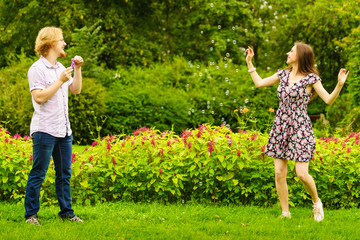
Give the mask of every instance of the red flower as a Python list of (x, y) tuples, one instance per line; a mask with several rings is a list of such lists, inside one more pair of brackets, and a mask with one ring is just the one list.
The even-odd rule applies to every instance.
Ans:
[(237, 150), (237, 155), (240, 159), (241, 153), (241, 151), (239, 150)]
[(253, 141), (257, 138), (258, 134), (256, 133), (251, 136), (251, 141)]
[(116, 165), (116, 161), (114, 157), (112, 157), (112, 162), (114, 166)]
[(5, 138), (5, 143), (9, 143), (9, 139), (7, 138)]
[(207, 145), (208, 145), (208, 150), (210, 154), (210, 157), (211, 155), (214, 150), (213, 145), (214, 147), (214, 141), (212, 140), (210, 141), (209, 141)]
[(12, 138), (13, 139), (19, 140), (21, 137), (17, 132)]
[(32, 163), (33, 159), (33, 155), (30, 155), (29, 159)]
[(151, 144), (155, 146), (155, 142), (154, 139), (151, 139)]
[(110, 142), (105, 143), (107, 144), (107, 148), (109, 151), (112, 147)]
[(351, 152), (351, 148), (349, 146), (347, 149), (347, 153), (350, 153)]
[(90, 156), (89, 159), (89, 163), (92, 161), (93, 157), (94, 156)]
[(171, 140), (168, 140), (167, 142), (167, 146), (170, 146), (171, 144)]
[(99, 142), (95, 141), (92, 143), (92, 147), (95, 147), (98, 143)]
[(159, 152), (159, 156), (160, 154), (163, 155), (164, 149), (162, 147)]
[(163, 173), (163, 171), (160, 167), (159, 172), (161, 177)]
[(191, 149), (191, 142), (188, 143), (188, 148)]
[(75, 153), (72, 153), (72, 161), (70, 162), (74, 163), (77, 159), (77, 157)]

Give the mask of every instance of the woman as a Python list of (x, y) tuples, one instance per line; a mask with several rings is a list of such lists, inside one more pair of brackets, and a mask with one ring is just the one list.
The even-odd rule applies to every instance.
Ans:
[(291, 218), (288, 201), (288, 189), (286, 180), (287, 172), (287, 160), (295, 161), (295, 166), (297, 175), (312, 198), (313, 204), (314, 221), (322, 221), (324, 217), (322, 202), (318, 196), (315, 182), (308, 172), (309, 162), (313, 157), (315, 149), (315, 139), (310, 119), (307, 113), (307, 105), (314, 91), (330, 106), (337, 98), (346, 80), (349, 73), (346, 69), (341, 69), (338, 75), (338, 82), (333, 92), (330, 95), (323, 87), (317, 71), (314, 65), (314, 55), (312, 47), (302, 42), (296, 42), (289, 53), (287, 53), (287, 60), (288, 68), (284, 70), (280, 70), (275, 74), (267, 78), (263, 79), (258, 75), (251, 61), (254, 55), (253, 49), (248, 46), (246, 60), (249, 69), (248, 71), (257, 88), (260, 88), (274, 85), (278, 83), (277, 95), (280, 101), (279, 105), (270, 134), (265, 154), (274, 158), (276, 187), (282, 210), (281, 218)]

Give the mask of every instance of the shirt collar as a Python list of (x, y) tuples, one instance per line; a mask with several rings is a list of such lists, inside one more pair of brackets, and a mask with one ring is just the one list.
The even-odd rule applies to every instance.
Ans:
[(41, 58), (42, 63), (48, 68), (56, 69), (59, 68), (59, 64), (56, 60), (56, 63), (54, 67), (46, 58), (41, 55), (40, 60)]

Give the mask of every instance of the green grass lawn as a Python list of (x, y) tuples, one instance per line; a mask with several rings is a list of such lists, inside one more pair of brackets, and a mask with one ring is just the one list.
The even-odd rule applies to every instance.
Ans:
[(85, 223), (62, 222), (57, 216), (58, 206), (43, 206), (38, 214), (41, 226), (35, 226), (24, 223), (24, 208), (22, 204), (11, 204), (0, 201), (0, 239), (272, 239), (327, 239), (360, 239), (360, 209), (338, 210), (325, 210), (325, 221), (318, 223), (310, 218), (312, 208), (292, 208), (292, 219), (279, 219), (280, 210), (276, 208), (268, 208), (236, 206), (191, 205), (183, 204), (163, 205), (154, 203), (150, 204), (140, 203), (106, 203), (93, 206), (74, 206), (75, 213), (85, 221)]

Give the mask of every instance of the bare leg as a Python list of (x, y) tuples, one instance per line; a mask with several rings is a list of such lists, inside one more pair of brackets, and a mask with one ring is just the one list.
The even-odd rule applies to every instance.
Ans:
[(303, 185), (308, 192), (311, 196), (314, 203), (318, 202), (319, 200), (315, 183), (310, 174), (309, 176), (308, 170), (309, 166), (309, 162), (295, 162), (295, 166), (297, 175), (302, 182)]
[(274, 158), (275, 172), (275, 178), (276, 188), (280, 202), (281, 208), (282, 208), (282, 212), (289, 212), (288, 195), (288, 190), (286, 178), (287, 174), (287, 160)]

